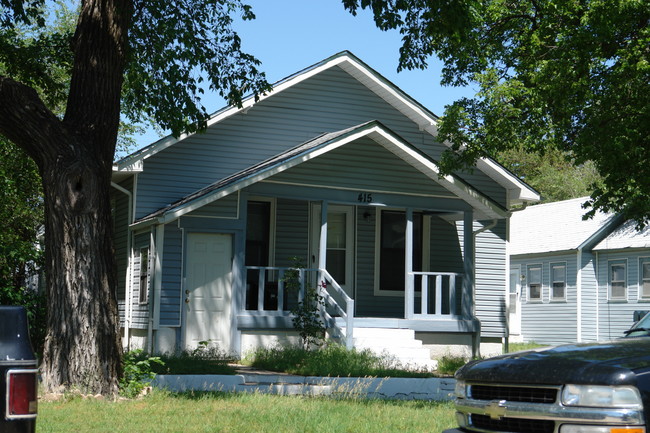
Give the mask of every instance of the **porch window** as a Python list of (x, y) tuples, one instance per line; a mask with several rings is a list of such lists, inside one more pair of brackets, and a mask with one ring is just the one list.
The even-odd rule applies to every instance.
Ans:
[(528, 301), (533, 302), (542, 302), (542, 269), (541, 265), (532, 265), (528, 267)]
[[(248, 201), (247, 208), (246, 243), (245, 262), (245, 266), (270, 266), (271, 237), (271, 202), (267, 201)], [(245, 304), (247, 310), (257, 310), (258, 306), (258, 302), (259, 270), (249, 270), (247, 273), (246, 300)], [(269, 293), (269, 299), (264, 300), (265, 307), (272, 308), (272, 298), (273, 294), (272, 290), (265, 290), (265, 293)], [(267, 279), (269, 285), (274, 283)], [(274, 294), (277, 296), (277, 286)]]
[[(381, 215), (379, 263), (379, 291), (392, 291), (405, 292), (405, 253), (406, 213), (402, 211), (382, 211)], [(423, 219), (421, 213), (413, 213), (413, 271), (421, 271), (423, 258), (422, 251), (423, 242), (422, 238), (423, 228)], [(420, 284), (416, 281), (415, 287), (419, 288)]]
[(562, 301), (566, 300), (566, 264), (551, 264), (551, 276), (552, 280), (551, 291), (551, 301)]
[(139, 283), (139, 304), (146, 304), (148, 301), (150, 273), (149, 262), (149, 247), (140, 249), (139, 264), (139, 275), (138, 279)]
[(641, 264), (640, 269), (641, 269), (639, 293), (639, 298), (645, 300), (650, 300), (650, 258), (641, 259)]
[(615, 261), (609, 263), (609, 300), (627, 300), (627, 286), (626, 263), (623, 261)]

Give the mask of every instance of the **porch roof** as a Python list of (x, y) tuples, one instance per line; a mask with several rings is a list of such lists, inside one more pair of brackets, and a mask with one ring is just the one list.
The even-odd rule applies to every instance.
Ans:
[(291, 149), (218, 181), (187, 196), (136, 221), (133, 225), (144, 225), (169, 222), (210, 203), (260, 181), (363, 137), (368, 137), (394, 154), (471, 206), (481, 219), (499, 219), (508, 217), (508, 211), (454, 175), (441, 176), (437, 163), (425, 154), (411, 145), (378, 121), (373, 121), (335, 132), (322, 134)]

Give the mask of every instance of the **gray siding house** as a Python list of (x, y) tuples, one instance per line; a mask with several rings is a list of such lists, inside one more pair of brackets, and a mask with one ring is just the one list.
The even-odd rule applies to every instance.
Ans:
[(624, 220), (618, 215), (598, 213), (593, 219), (583, 220), (582, 216), (586, 211), (581, 207), (587, 197), (533, 206), (512, 215), (508, 250), (510, 258), (509, 335), (511, 340), (533, 341), (544, 344), (553, 344), (595, 341), (620, 337), (632, 325), (634, 312), (650, 310), (650, 233), (648, 229), (637, 231), (633, 222)]
[[(446, 145), (436, 140), (438, 118), (349, 52), (342, 52), (276, 83), (269, 94), (245, 100), (242, 107), (229, 107), (212, 115), (206, 132), (159, 140), (114, 164), (115, 231), (120, 285), (117, 292), (126, 346), (162, 352), (193, 348), (206, 340), (238, 355), (256, 346), (296, 340), (289, 311), (301, 298), (304, 287), (319, 287), (329, 306), (323, 313), (330, 335), (349, 347), (379, 346), (390, 340), (413, 341), (412, 347), (436, 348), (455, 345), (477, 351), (480, 343), (500, 343), (505, 336), (506, 252), (507, 224), (511, 207), (540, 199), (536, 192), (491, 160), (481, 160), (474, 171), (441, 177), (436, 162)], [(290, 290), (283, 275), (299, 261), (301, 290)]]

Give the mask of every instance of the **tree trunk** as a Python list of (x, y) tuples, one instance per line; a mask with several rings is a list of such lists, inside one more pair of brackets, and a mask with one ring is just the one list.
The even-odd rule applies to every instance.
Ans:
[(112, 237), (112, 220), (109, 195), (110, 185), (110, 171), (98, 166), (95, 157), (78, 152), (74, 157), (70, 155), (46, 165), (42, 170), (46, 209), (46, 256), (48, 275), (48, 332), (45, 343), (42, 376), (46, 390), (75, 389), (83, 393), (115, 394), (118, 389), (118, 379), (121, 374), (121, 347), (116, 296), (116, 278)]
[(46, 275), (48, 291), (48, 329), (44, 350), (42, 373), (45, 389), (50, 391), (75, 390), (85, 393), (110, 395), (116, 393), (121, 372), (121, 346), (116, 295), (116, 269), (113, 251), (111, 210), (109, 197), (112, 165), (120, 115), (120, 99), (126, 55), (127, 35), (133, 10), (132, 0), (83, 0), (73, 44), (74, 62), (65, 116), (62, 121), (48, 109), (34, 90), (8, 77), (0, 76), (0, 132), (26, 151), (36, 162), (43, 180), (46, 220)]

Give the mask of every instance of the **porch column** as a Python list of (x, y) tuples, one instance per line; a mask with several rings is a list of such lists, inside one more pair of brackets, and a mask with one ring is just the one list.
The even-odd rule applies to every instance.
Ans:
[(473, 226), (473, 211), (464, 211), (464, 224), (463, 229), (464, 237), (464, 252), (463, 256), (464, 266), (463, 284), (461, 308), (461, 317), (468, 318), (474, 316), (474, 294), (475, 248)]
[[(328, 205), (328, 201), (322, 201), (321, 206), (321, 226), (320, 230), (319, 251), (319, 259), (318, 263), (319, 268), (326, 270), (327, 265), (326, 261), (327, 249), (327, 225)], [(322, 282), (322, 276), (321, 279)]]
[(414, 278), (410, 275), (413, 270), (413, 209), (409, 207), (406, 211), (405, 247), (405, 319), (412, 319), (414, 315), (414, 304), (415, 300), (414, 291)]

